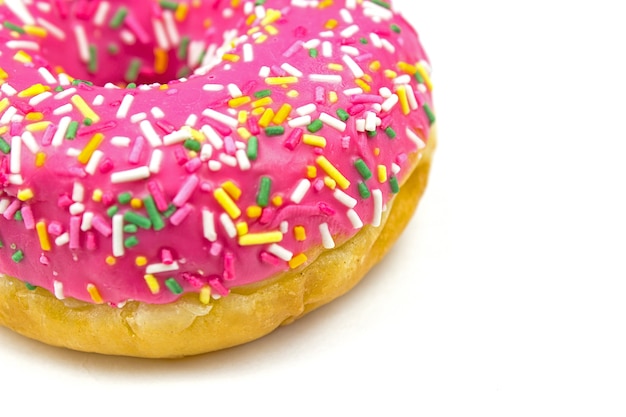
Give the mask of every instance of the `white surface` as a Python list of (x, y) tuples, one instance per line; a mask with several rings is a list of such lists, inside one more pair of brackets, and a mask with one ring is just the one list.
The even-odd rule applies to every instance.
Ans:
[(391, 254), (350, 294), (302, 320), (252, 344), (206, 356), (165, 362), (96, 356), (50, 348), (0, 329), (1, 396), (31, 412), (49, 410), (75, 415), (126, 415), (128, 411), (208, 415), (224, 415), (229, 409), (259, 415), (344, 415), (427, 416), (616, 416), (625, 414), (626, 366), (626, 267), (626, 208), (624, 197), (626, 142), (626, 28), (618, 1), (604, 0), (571, 2), (527, 0), (523, 2), (435, 0), (396, 2), (417, 27), (433, 62), (440, 145), (433, 168), (431, 183), (417, 215)]

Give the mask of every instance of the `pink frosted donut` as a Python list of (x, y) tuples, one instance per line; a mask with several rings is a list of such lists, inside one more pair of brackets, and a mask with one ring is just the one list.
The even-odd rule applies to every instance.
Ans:
[[(407, 221), (423, 188), (434, 143), (430, 67), (415, 32), (387, 1), (377, 0), (180, 0), (5, 0), (0, 7), (0, 273), (0, 323), (48, 343), (97, 352), (143, 356), (180, 356), (222, 348), (258, 337), (347, 291), (380, 256), (371, 252), (385, 227), (396, 196), (405, 192), (414, 198), (386, 243), (375, 251), (386, 251)], [(318, 259), (340, 251), (369, 233), (375, 236), (361, 242), (368, 250), (357, 259), (334, 262), (334, 276), (317, 283), (328, 289), (316, 300), (309, 299)], [(276, 285), (303, 278), (302, 293), (290, 290), (299, 307), (286, 312), (252, 297)], [(234, 319), (242, 328), (260, 328), (242, 336), (229, 336), (228, 306), (246, 295), (251, 297)], [(190, 321), (172, 334), (165, 312), (174, 310), (194, 311)], [(123, 330), (86, 329), (99, 316)], [(342, 264), (360, 262), (366, 256), (373, 259), (356, 273)], [(221, 335), (222, 343), (203, 342), (213, 330)], [(157, 324), (136, 315), (148, 308)], [(420, 185), (402, 185), (420, 173)], [(145, 326), (157, 334), (142, 335)], [(267, 309), (269, 317), (258, 318)]]

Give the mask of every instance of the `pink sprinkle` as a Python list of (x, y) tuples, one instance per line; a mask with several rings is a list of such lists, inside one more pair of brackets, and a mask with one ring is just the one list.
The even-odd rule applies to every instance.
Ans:
[(81, 220), (80, 216), (72, 216), (70, 220), (70, 224), (69, 231), (70, 236), (69, 249), (80, 249), (79, 238)]
[(367, 62), (372, 60), (373, 56), (373, 54), (369, 53), (364, 53), (366, 54), (362, 54), (356, 57), (354, 57), (355, 62)]
[(142, 152), (144, 148), (145, 142), (146, 142), (143, 136), (137, 136), (130, 151), (128, 159), (130, 163), (134, 165), (138, 164)]
[(221, 252), (223, 248), (223, 247), (220, 243), (216, 242), (214, 242), (211, 247), (209, 253), (213, 256), (218, 256)]
[(255, 90), (257, 85), (257, 82), (253, 80), (249, 80), (241, 89), (241, 90), (244, 95), (248, 95), (251, 91)]
[(231, 280), (235, 279), (235, 258), (233, 253), (231, 252), (226, 252), (224, 255), (224, 275), (223, 275), (225, 280)]
[(153, 3), (152, 6), (152, 14), (155, 18), (160, 19), (162, 16), (162, 10), (160, 6), (156, 3)]
[(325, 185), (323, 180), (319, 179), (317, 179), (313, 182), (313, 186), (315, 190), (319, 192), (320, 191), (324, 188)]
[(295, 149), (300, 142), (303, 135), (303, 130), (299, 128), (295, 128), (290, 134), (286, 141), (285, 139), (284, 145), (286, 148), (292, 151)]
[(14, 121), (10, 123), (10, 127), (9, 134), (12, 136), (17, 136), (21, 135), (21, 128), (22, 124)]
[(170, 223), (175, 226), (177, 226), (181, 224), (190, 213), (192, 210), (192, 206), (188, 204), (183, 207), (180, 208), (174, 212), (170, 218)]
[(181, 274), (181, 275), (184, 280), (190, 283), (193, 287), (198, 289), (202, 288), (205, 284), (204, 283), (199, 276), (196, 275), (188, 272), (185, 272)]
[(221, 296), (225, 296), (228, 295), (229, 291), (223, 284), (220, 277), (216, 275), (214, 275), (208, 279), (208, 283), (215, 292), (216, 293)]
[(86, 248), (91, 251), (91, 250), (95, 250), (97, 248), (95, 235), (93, 232), (89, 231), (90, 232), (86, 232)]
[(350, 99), (352, 103), (358, 104), (363, 103), (371, 103), (382, 104), (384, 101), (383, 97), (379, 95), (371, 94), (354, 94), (356, 95), (352, 95)]
[(235, 155), (237, 148), (235, 142), (232, 137), (232, 136), (228, 135), (230, 136), (225, 136), (223, 140), (224, 142), (224, 149), (227, 154), (233, 156)]
[(72, 205), (75, 202), (66, 194), (64, 194), (60, 196), (57, 202), (57, 206), (61, 208), (66, 208)]
[(232, 129), (231, 129), (227, 126), (220, 123), (208, 123), (212, 128), (222, 136), (224, 137), (231, 134), (232, 133)]
[(259, 219), (259, 223), (263, 225), (270, 223), (271, 221), (274, 217), (274, 209), (273, 209), (269, 207), (264, 207), (266, 208), (263, 208), (261, 217)]
[(101, 123), (95, 124), (89, 127), (81, 127), (78, 132), (78, 136), (82, 137), (85, 136), (92, 136), (97, 133), (99, 133), (110, 130), (118, 126), (116, 121), (109, 121), (103, 124)]
[(347, 111), (349, 115), (354, 116), (364, 111), (365, 111), (366, 107), (362, 104), (358, 104), (348, 108)]
[(48, 226), (48, 233), (53, 236), (58, 236), (62, 234), (63, 233), (63, 229), (62, 225), (58, 222), (56, 221), (52, 221)]
[(383, 130), (386, 130), (391, 124), (392, 120), (392, 116), (390, 115), (386, 115), (388, 116), (384, 116), (381, 120), (381, 127), (379, 127)]
[(158, 183), (154, 181), (150, 181), (147, 186), (149, 191), (153, 198), (157, 207), (161, 211), (166, 211), (168, 208), (168, 204), (164, 194), (161, 188)]
[(24, 102), (16, 101), (17, 102), (13, 102), (13, 105), (20, 110), (21, 113), (26, 114), (30, 113), (30, 112), (34, 111), (34, 108)]
[(356, 43), (357, 42), (355, 37), (351, 37), (349, 38), (342, 38), (340, 43), (342, 44), (340, 45), (352, 45)]
[[(135, 34), (142, 44), (147, 44), (150, 42), (150, 38), (148, 34), (144, 30), (140, 23), (137, 20), (133, 14), (128, 14), (125, 19), (124, 22), (134, 34)], [(153, 4), (155, 7), (156, 5), (154, 2)]]
[(274, 266), (280, 266), (284, 265), (284, 264), (281, 259), (267, 252), (263, 251), (262, 253), (261, 251), (260, 257), (262, 261)]
[(188, 160), (189, 159), (185, 150), (183, 147), (176, 147), (174, 151), (174, 155), (178, 165), (183, 166)]
[(175, 126), (170, 123), (166, 121), (165, 121), (160, 120), (155, 123), (157, 127), (159, 127), (164, 133), (169, 134), (175, 131)]
[(408, 159), (408, 157), (406, 153), (400, 153), (396, 158), (396, 163), (399, 165), (403, 165)]
[(302, 49), (302, 45), (303, 41), (301, 40), (297, 40), (291, 47), (286, 50), (283, 54), (284, 57), (289, 58)]
[(324, 104), (325, 102), (325, 90), (323, 87), (319, 86), (317, 86), (315, 90), (315, 102), (318, 104)]
[(272, 65), (271, 68), (272, 73), (276, 75), (276, 76), (283, 77), (288, 73), (280, 67), (276, 65)]
[(322, 148), (315, 147), (313, 151), (316, 155), (322, 155), (324, 153), (324, 149)]
[(173, 257), (171, 251), (168, 249), (163, 248), (161, 251), (161, 260), (163, 264), (170, 265), (174, 262)]
[(204, 192), (209, 192), (213, 191), (213, 187), (212, 189), (211, 183), (205, 181), (200, 183), (200, 190)]
[(260, 133), (260, 129), (258, 125), (258, 120), (259, 119), (254, 116), (250, 116), (247, 121), (248, 129), (252, 135), (257, 135)]
[(102, 203), (107, 207), (111, 205), (115, 201), (115, 197), (112, 191), (108, 191), (102, 194)]
[(113, 162), (110, 157), (105, 157), (103, 161), (100, 164), (99, 169), (101, 173), (105, 174), (113, 170), (114, 166)]
[(51, 124), (50, 123), (44, 132), (42, 139), (42, 146), (46, 147), (50, 145), (55, 134), (57, 129), (55, 125)]
[(103, 236), (108, 237), (112, 234), (112, 230), (110, 225), (111, 224), (107, 222), (99, 215), (95, 215), (92, 221), (92, 227), (97, 231), (103, 235)]
[(350, 143), (350, 138), (349, 136), (346, 136), (342, 137), (342, 141), (341, 143), (342, 145), (342, 149), (349, 149)]
[(39, 260), (42, 265), (48, 266), (49, 264), (49, 258), (43, 254), (41, 254)]
[(190, 174), (195, 172), (199, 170), (200, 169), (202, 165), (202, 160), (198, 157), (197, 157), (190, 159), (184, 166), (185, 170)]
[(336, 212), (335, 210), (326, 203), (322, 202), (321, 201), (318, 205), (320, 212), (326, 215), (331, 216), (335, 214)]
[(197, 187), (200, 181), (199, 177), (196, 175), (190, 175), (186, 180), (180, 188), (173, 200), (174, 205), (178, 207), (185, 205)]
[(35, 227), (35, 223), (31, 207), (29, 205), (25, 205), (21, 208), (21, 212), (25, 228), (28, 230), (33, 230)]
[(83, 178), (87, 176), (86, 172), (85, 172), (84, 168), (77, 166), (71, 166), (66, 169), (69, 176), (79, 178)]

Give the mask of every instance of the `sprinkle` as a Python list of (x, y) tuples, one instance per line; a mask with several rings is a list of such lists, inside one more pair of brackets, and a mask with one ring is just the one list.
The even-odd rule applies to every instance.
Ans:
[(372, 227), (378, 227), (382, 224), (383, 202), (383, 195), (381, 190), (375, 188), (372, 192), (374, 203), (374, 213), (372, 223)]
[(389, 178), (389, 183), (391, 187), (392, 192), (396, 195), (399, 191), (400, 190), (397, 178), (394, 176), (393, 176)]
[(179, 295), (183, 293), (183, 289), (179, 283), (173, 278), (169, 278), (165, 280), (165, 284), (170, 291), (175, 295)]
[(320, 130), (321, 130), (323, 126), (323, 122), (321, 120), (317, 119), (307, 126), (307, 130), (312, 133), (316, 133)]
[(323, 156), (319, 156), (316, 160), (317, 164), (333, 179), (334, 179), (341, 188), (345, 190), (350, 186), (350, 182), (327, 158)]
[(434, 123), (436, 119), (434, 113), (428, 104), (424, 103), (423, 106), (424, 111), (426, 114), (431, 125)]
[(303, 136), (303, 143), (308, 144), (306, 145), (314, 146), (322, 148), (326, 147), (327, 142), (325, 137), (315, 135), (305, 134)]
[(272, 232), (258, 233), (252, 234), (252, 233), (244, 235), (239, 237), (239, 245), (244, 246), (260, 245), (281, 242), (283, 238), (283, 234), (279, 231), (274, 231)]
[(42, 221), (36, 222), (36, 230), (39, 238), (40, 246), (43, 251), (50, 251), (51, 247), (48, 233), (46, 223)]
[(115, 172), (111, 174), (111, 182), (115, 184), (120, 183), (138, 181), (144, 179), (149, 178), (151, 174), (149, 169), (146, 165), (142, 167), (136, 168), (124, 171)]
[(406, 133), (408, 138), (415, 142), (418, 148), (419, 149), (423, 149), (426, 145), (419, 136), (415, 133), (408, 127), (407, 126)]
[(123, 98), (117, 113), (116, 118), (121, 119), (127, 117), (127, 115), (134, 100), (134, 96), (127, 94)]
[(272, 182), (269, 177), (263, 176), (261, 178), (258, 195), (257, 196), (257, 204), (261, 207), (267, 207), (269, 204), (269, 199)]
[(189, 176), (181, 186), (178, 192), (172, 201), (177, 207), (181, 207), (185, 205), (195, 191), (200, 181), (199, 177), (197, 175)]
[(306, 195), (311, 186), (311, 182), (307, 179), (302, 179), (298, 184), (298, 185), (294, 191), (291, 196), (291, 201), (297, 204), (300, 204), (303, 199)]
[(266, 135), (271, 137), (274, 136), (279, 136), (284, 134), (286, 129), (282, 126), (270, 126), (265, 129), (265, 131)]
[(219, 218), (220, 222), (224, 228), (228, 237), (233, 238), (237, 237), (237, 230), (235, 225), (231, 219), (226, 213), (222, 213)]
[(217, 234), (215, 228), (214, 213), (206, 209), (203, 209), (202, 212), (203, 230), (203, 234), (204, 238), (211, 242), (215, 242), (217, 239)]
[(209, 108), (208, 108), (203, 111), (203, 115), (210, 118), (222, 123), (232, 128), (237, 128), (238, 124), (239, 124), (238, 120)]
[(247, 146), (247, 151), (246, 149), (248, 159), (252, 161), (256, 160), (258, 156), (258, 139), (256, 136), (252, 136), (248, 139)]
[(144, 274), (144, 279), (149, 289), (152, 294), (158, 294), (160, 291), (160, 286), (157, 279), (156, 278), (153, 274), (146, 274), (145, 276)]
[(285, 248), (281, 246), (274, 243), (269, 246), (267, 250), (269, 253), (275, 256), (284, 261), (289, 262), (293, 257), (293, 253)]
[(287, 76), (285, 77), (269, 77), (265, 78), (265, 83), (269, 85), (293, 84), (298, 82), (298, 77), (292, 76)]
[(103, 300), (97, 288), (94, 284), (90, 283), (88, 284), (87, 285), (87, 290), (91, 297), (95, 304), (102, 304)]
[(334, 198), (336, 199), (344, 205), (349, 208), (353, 208), (357, 206), (358, 201), (354, 198), (350, 196), (342, 191), (336, 188), (333, 194)]
[(152, 124), (147, 120), (143, 120), (140, 124), (140, 128), (145, 137), (148, 141), (153, 147), (157, 147), (162, 145), (161, 139), (155, 130)]
[(146, 268), (146, 274), (150, 275), (152, 274), (156, 274), (175, 271), (179, 270), (179, 264), (175, 261), (171, 264), (157, 263), (148, 265)]
[(410, 106), (408, 100), (408, 98), (405, 86), (399, 86), (397, 89), (397, 93), (402, 110), (403, 115), (408, 115), (410, 112)]
[(289, 116), (290, 113), (292, 109), (291, 105), (285, 103), (281, 107), (276, 113), (272, 121), (275, 124), (279, 125), (283, 123)]
[(11, 140), (11, 148), (10, 169), (11, 174), (19, 174), (21, 171), (21, 157), (22, 141), (19, 136), (14, 136)]
[(371, 171), (366, 164), (362, 159), (358, 159), (354, 164), (357, 170), (366, 181), (372, 177), (372, 173)]
[(289, 265), (291, 269), (295, 269), (303, 264), (307, 261), (307, 257), (304, 253), (300, 253), (294, 257), (289, 261)]
[(354, 229), (359, 229), (363, 227), (363, 223), (356, 211), (353, 209), (349, 209), (347, 213), (347, 216), (351, 223)]
[(325, 124), (341, 132), (345, 131), (347, 127), (346, 123), (345, 123), (338, 119), (326, 113), (322, 112), (319, 117), (319, 121), (320, 120)]
[[(81, 152), (78, 157), (78, 161), (83, 164), (87, 164), (94, 153), (104, 139), (104, 135), (100, 133), (96, 133)], [(76, 97), (78, 96), (73, 96)]]
[(234, 219), (238, 218), (241, 215), (241, 211), (226, 192), (223, 188), (219, 188), (214, 191), (214, 196), (217, 201), (231, 218)]
[(341, 75), (327, 74), (309, 74), (309, 79), (314, 82), (327, 83), (341, 83), (342, 79)]
[(153, 228), (156, 231), (162, 230), (166, 226), (158, 210), (153, 197), (152, 196), (148, 196), (143, 199), (143, 205), (147, 213)]
[(120, 257), (124, 255), (124, 238), (123, 234), (124, 220), (124, 216), (120, 214), (114, 214), (112, 222), (112, 253), (114, 257)]

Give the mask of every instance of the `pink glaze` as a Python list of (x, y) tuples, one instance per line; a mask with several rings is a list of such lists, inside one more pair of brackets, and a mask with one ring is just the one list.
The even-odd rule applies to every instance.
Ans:
[[(4, 26), (0, 31), (0, 215), (0, 271), (64, 297), (115, 305), (131, 300), (162, 304), (209, 286), (214, 294), (225, 296), (231, 288), (266, 279), (289, 268), (302, 268), (312, 261), (301, 254), (318, 244), (330, 248), (358, 232), (363, 224), (378, 223), (380, 213), (406, 173), (406, 155), (424, 146), (433, 119), (428, 60), (413, 29), (384, 2), (347, 0), (323, 1), (291, 0), (244, 1), (194, 0), (175, 2), (103, 0), (33, 1), (5, 0), (0, 10)], [(128, 82), (137, 82), (138, 88), (124, 88)], [(72, 82), (71, 76), (91, 83)]]

